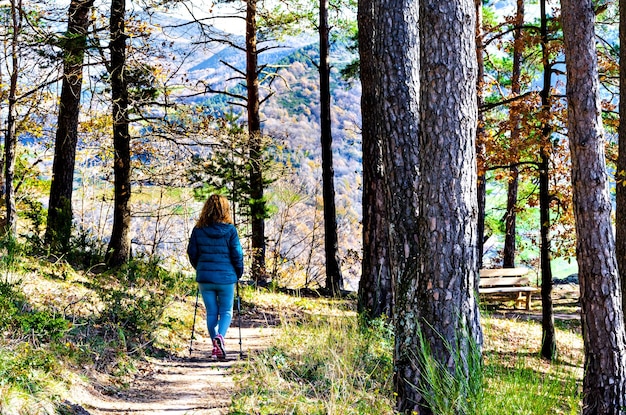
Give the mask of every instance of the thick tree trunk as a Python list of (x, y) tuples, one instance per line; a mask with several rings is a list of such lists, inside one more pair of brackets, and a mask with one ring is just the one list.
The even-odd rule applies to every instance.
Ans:
[[(416, 393), (405, 374), (411, 371), (412, 352), (404, 348), (406, 339), (414, 339), (415, 325), (403, 320), (414, 311), (417, 282), (418, 189), (419, 173), (418, 140), (419, 118), (419, 10), (417, 2), (406, 2), (402, 0), (367, 0), (359, 3), (359, 15), (367, 17), (369, 24), (360, 21), (361, 74), (363, 83), (363, 116), (364, 182), (366, 198), (364, 202), (366, 221), (364, 225), (364, 274), (360, 289), (361, 300), (372, 306), (372, 315), (379, 311), (389, 311), (393, 306), (393, 316), (396, 329), (396, 343), (394, 355), (396, 366), (395, 380), (399, 406), (405, 406)], [(394, 291), (402, 293), (401, 306), (393, 297)], [(393, 291), (386, 290), (393, 285)]]
[(550, 224), (550, 205), (551, 197), (549, 189), (549, 156), (548, 150), (552, 146), (551, 141), (552, 127), (550, 123), (552, 65), (549, 57), (546, 6), (546, 0), (540, 0), (542, 51), (542, 57), (544, 69), (543, 80), (543, 88), (541, 92), (543, 125), (542, 130), (539, 170), (540, 214), (540, 252), (541, 274), (542, 324), (542, 343), (541, 356), (551, 361), (555, 357), (556, 349), (556, 343), (553, 313), (552, 288), (553, 287), (551, 267)]
[(256, 17), (257, 13), (257, 0), (247, 0), (246, 15), (246, 73), (248, 132), (250, 139), (250, 194), (252, 199), (250, 209), (251, 218), (252, 276), (257, 285), (267, 283), (267, 276), (265, 260), (266, 247), (265, 240), (265, 217), (266, 213), (263, 176), (263, 141), (261, 131), (259, 88), (258, 72), (257, 31)]
[(626, 335), (623, 316), (620, 283), (615, 256), (615, 247), (610, 216), (611, 206), (605, 162), (604, 140), (602, 124), (594, 27), (595, 17), (592, 0), (561, 0), (564, 38), (567, 72), (568, 130), (572, 163), (572, 183), (574, 208), (577, 236), (577, 255), (581, 291), (582, 329), (585, 348), (585, 373), (583, 381), (583, 414), (623, 414), (626, 407)]
[[(622, 307), (626, 317), (626, 121), (619, 122), (619, 149), (616, 175), (615, 180), (617, 184), (616, 187), (616, 254), (620, 277), (622, 290)], [(620, 120), (626, 120), (626, 65), (621, 64), (620, 67), (620, 103), (619, 108)], [(626, 45), (626, 0), (619, 0), (619, 11), (620, 15), (619, 24), (620, 45)], [(626, 47), (620, 47), (620, 62), (626, 62)]]
[(420, 103), (419, 166), (420, 170), (419, 191), (419, 232), (413, 235), (419, 242), (416, 266), (406, 268), (398, 284), (396, 315), (396, 387), (398, 394), (398, 410), (405, 413), (433, 414), (433, 410), (414, 386), (430, 389), (414, 359), (423, 352), (416, 334), (420, 329), (435, 359), (453, 373), (458, 370), (469, 375), (467, 365), (475, 343), (480, 347), (482, 340), (477, 301), (475, 295), (475, 280), (477, 271), (476, 232), (476, 169), (475, 139), (477, 118), (476, 89), (475, 8), (472, 0), (442, 2), (434, 0), (420, 1), (419, 19), (421, 53), (420, 70)]
[(130, 177), (131, 173), (129, 121), (128, 114), (129, 98), (125, 70), (126, 65), (125, 0), (111, 0), (110, 28), (111, 34), (110, 49), (111, 57), (110, 72), (112, 95), (113, 141), (115, 153), (114, 160), (114, 217), (112, 233), (107, 252), (106, 261), (110, 266), (119, 266), (130, 259), (131, 246), (130, 235), (131, 212), (130, 208), (131, 186)]
[(329, 50), (328, 0), (320, 0), (319, 32), (320, 38), (320, 63), (319, 67), (320, 77), (320, 83), (321, 113), (320, 117), (321, 137), (322, 165), (323, 193), (324, 215), (325, 243), (326, 275), (326, 289), (334, 295), (339, 294), (343, 286), (338, 249), (338, 242), (335, 201), (334, 176), (332, 148), (331, 113), (330, 73)]
[(89, 23), (89, 12), (93, 4), (93, 0), (72, 0), (69, 7), (67, 36), (63, 39), (64, 61), (64, 74), (61, 93), (55, 143), (55, 147), (45, 240), (48, 245), (54, 250), (65, 252), (69, 249), (72, 225), (72, 196), (80, 107), (80, 101), (82, 89), (83, 65), (86, 42), (86, 35)]
[(393, 280), (388, 258), (389, 242), (389, 223), (384, 198), (384, 182), (385, 178), (381, 150), (381, 140), (384, 136), (382, 126), (386, 124), (379, 121), (382, 112), (381, 99), (383, 90), (380, 86), (384, 75), (380, 70), (384, 66), (376, 64), (378, 57), (374, 53), (376, 41), (380, 49), (381, 35), (374, 33), (376, 7), (380, 7), (377, 0), (361, 0), (358, 6), (360, 67), (360, 76), (362, 88), (361, 102), (362, 124), (363, 180), (363, 250), (362, 273), (359, 283), (359, 294), (358, 309), (360, 313), (370, 320), (385, 315), (391, 318), (393, 310)]

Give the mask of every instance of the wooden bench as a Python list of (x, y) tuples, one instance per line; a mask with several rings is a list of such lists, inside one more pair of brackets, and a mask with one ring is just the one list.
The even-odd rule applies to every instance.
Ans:
[(531, 310), (531, 298), (533, 293), (540, 291), (540, 288), (536, 287), (530, 285), (530, 281), (527, 275), (530, 269), (522, 267), (516, 268), (507, 268), (485, 269), (480, 269), (480, 275), (479, 294), (489, 295), (490, 294), (517, 294), (515, 305), (525, 303), (526, 310)]

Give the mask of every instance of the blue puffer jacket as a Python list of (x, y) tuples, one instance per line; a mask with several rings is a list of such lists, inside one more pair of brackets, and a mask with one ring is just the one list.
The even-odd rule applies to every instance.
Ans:
[(228, 284), (235, 283), (243, 275), (243, 252), (236, 228), (232, 224), (220, 223), (216, 223), (200, 228), (194, 227), (188, 245), (187, 251), (190, 262), (196, 270), (196, 281), (203, 283)]

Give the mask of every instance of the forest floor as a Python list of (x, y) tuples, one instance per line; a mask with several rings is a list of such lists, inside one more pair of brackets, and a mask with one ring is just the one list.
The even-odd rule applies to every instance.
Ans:
[[(552, 294), (554, 319), (564, 326), (572, 327), (576, 327), (580, 325), (580, 311), (579, 288), (578, 284), (568, 283), (554, 284)], [(531, 310), (526, 310), (514, 307), (514, 302), (509, 299), (508, 302), (504, 299), (496, 295), (485, 298), (481, 298), (481, 306), (491, 317), (511, 319), (541, 321), (542, 317), (541, 296), (540, 292), (532, 295), (532, 306)]]
[(242, 313), (241, 328), (241, 349), (238, 322), (236, 315), (225, 339), (227, 358), (222, 362), (211, 357), (212, 343), (205, 330), (195, 332), (191, 355), (150, 358), (141, 366), (137, 375), (126, 390), (113, 390), (93, 383), (78, 385), (72, 392), (71, 402), (66, 402), (70, 413), (81, 415), (104, 415), (108, 414), (129, 415), (227, 415), (235, 385), (237, 367), (243, 364), (249, 357), (268, 347), (272, 334), (277, 330), (273, 324)]
[[(151, 358), (139, 368), (139, 372), (127, 389), (110, 389), (92, 381), (73, 389), (69, 413), (81, 415), (105, 415), (110, 414), (131, 415), (220, 415), (228, 413), (232, 395), (236, 388), (237, 368), (256, 353), (270, 346), (271, 338), (279, 330), (276, 317), (263, 313), (242, 313), (241, 328), (241, 354), (238, 322), (235, 316), (226, 338), (227, 359), (221, 362), (211, 358), (212, 345), (204, 327), (196, 332), (191, 355)], [(554, 294), (554, 319), (570, 327), (579, 326), (578, 286), (573, 284), (555, 285)], [(533, 307), (531, 311), (515, 308), (513, 303), (497, 298), (483, 300), (483, 307), (492, 318), (541, 321), (541, 303), (538, 293), (533, 298)]]

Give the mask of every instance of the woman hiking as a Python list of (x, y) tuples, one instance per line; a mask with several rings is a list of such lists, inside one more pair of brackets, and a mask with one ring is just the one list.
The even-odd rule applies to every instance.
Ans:
[(212, 357), (223, 360), (227, 357), (224, 345), (224, 338), (231, 323), (236, 283), (243, 274), (243, 252), (237, 231), (234, 225), (228, 200), (224, 196), (213, 194), (207, 200), (204, 205), (199, 218), (191, 234), (187, 250), (189, 259), (196, 272), (196, 280), (205, 305), (208, 331), (213, 343)]

